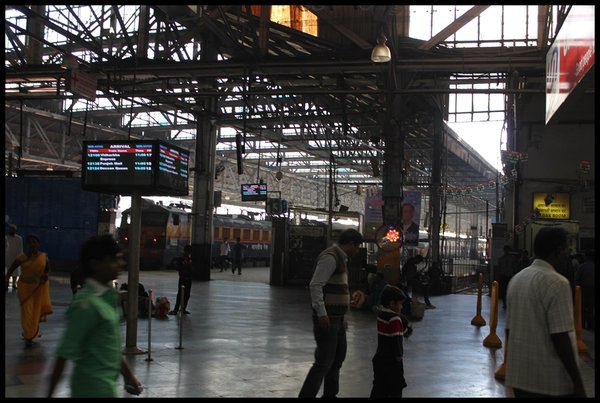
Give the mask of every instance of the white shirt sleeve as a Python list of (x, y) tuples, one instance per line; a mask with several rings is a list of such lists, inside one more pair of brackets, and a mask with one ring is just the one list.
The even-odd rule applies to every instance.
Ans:
[(309, 287), (311, 299), (311, 304), (317, 313), (317, 316), (326, 316), (327, 312), (325, 308), (323, 290), (323, 288), (336, 269), (336, 261), (334, 256), (328, 254), (321, 257), (317, 263), (315, 269), (313, 276), (309, 284)]

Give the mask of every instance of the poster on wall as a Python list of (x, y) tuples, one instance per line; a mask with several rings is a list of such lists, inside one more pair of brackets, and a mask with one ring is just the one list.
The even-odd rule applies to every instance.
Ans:
[(382, 194), (382, 190), (379, 186), (376, 191), (367, 194), (365, 201), (364, 226), (363, 235), (365, 241), (372, 242), (376, 241), (376, 235), (377, 229), (383, 224), (382, 211), (383, 205)]
[(570, 193), (559, 193), (537, 192), (533, 192), (533, 209), (539, 211), (538, 218), (542, 219), (561, 220), (566, 220), (570, 219)]
[[(404, 197), (402, 203), (402, 215), (400, 218), (402, 222), (403, 238), (403, 244), (406, 246), (418, 246), (419, 231), (421, 212), (421, 192), (417, 191), (403, 191)], [(366, 197), (365, 204), (365, 214), (364, 237), (366, 241), (375, 241), (377, 229), (383, 224), (383, 216), (382, 212), (383, 208), (382, 190), (380, 187), (375, 193)]]
[(402, 202), (402, 215), (401, 220), (405, 246), (418, 246), (420, 221), (421, 205), (421, 192), (415, 191), (404, 191), (404, 198)]

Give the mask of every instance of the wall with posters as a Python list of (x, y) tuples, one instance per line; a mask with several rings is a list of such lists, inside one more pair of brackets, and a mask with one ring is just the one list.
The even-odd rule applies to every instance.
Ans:
[[(367, 195), (365, 202), (364, 237), (366, 241), (375, 242), (377, 230), (383, 223), (382, 205), (383, 207), (382, 190), (380, 187), (378, 191), (371, 195)], [(414, 212), (410, 213), (411, 220), (415, 225), (411, 227), (407, 234), (409, 238), (405, 237), (404, 244), (407, 246), (417, 246), (418, 242), (418, 238), (421, 216), (421, 207), (422, 193), (419, 191), (410, 191), (406, 190), (403, 192), (404, 198), (401, 205), (409, 204), (414, 207)], [(410, 222), (402, 229), (407, 232)], [(407, 215), (408, 218), (408, 210)]]

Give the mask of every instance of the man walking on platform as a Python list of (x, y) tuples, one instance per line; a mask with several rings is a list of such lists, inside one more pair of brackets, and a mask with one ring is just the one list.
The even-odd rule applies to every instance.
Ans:
[(220, 253), (219, 260), (220, 272), (222, 272), (226, 268), (230, 250), (229, 242), (227, 237), (225, 237), (220, 247)]
[(241, 275), (243, 259), (244, 255), (245, 245), (242, 244), (240, 237), (236, 237), (236, 242), (233, 247), (233, 257), (232, 274), (235, 274), (235, 270), (237, 269), (239, 275)]
[[(23, 252), (23, 241), (21, 236), (17, 234), (17, 226), (13, 224), (8, 224), (8, 233), (5, 237), (5, 273), (16, 258), (19, 255)], [(21, 273), (21, 268), (19, 265), (13, 272), (11, 276), (12, 280), (12, 288), (13, 290), (17, 289), (17, 280)]]
[(569, 281), (559, 273), (568, 260), (567, 232), (562, 228), (544, 227), (538, 233), (534, 241), (534, 251), (535, 259), (530, 266), (517, 273), (510, 281), (507, 292), (507, 304), (505, 329), (506, 351), (506, 384), (512, 387), (515, 397), (585, 397), (585, 391), (578, 363), (578, 355), (575, 337), (573, 301)]
[(324, 380), (323, 397), (335, 397), (339, 391), (339, 373), (346, 355), (346, 331), (345, 314), (349, 307), (349, 300), (347, 258), (357, 253), (360, 245), (364, 241), (362, 235), (356, 229), (347, 229), (341, 233), (337, 243), (321, 252), (317, 258), (314, 273), (309, 285), (312, 309), (313, 332), (316, 343), (315, 360), (307, 375), (303, 385), (298, 396), (315, 398)]
[(498, 281), (499, 289), (499, 296), (502, 301), (503, 309), (506, 309), (506, 296), (508, 284), (510, 280), (516, 271), (516, 263), (515, 256), (511, 254), (511, 250), (510, 246), (506, 245), (504, 247), (504, 254), (498, 259), (499, 265)]

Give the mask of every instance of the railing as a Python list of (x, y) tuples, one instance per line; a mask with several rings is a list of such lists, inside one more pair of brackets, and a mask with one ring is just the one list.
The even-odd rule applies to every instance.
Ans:
[(484, 273), (484, 287), (487, 287), (490, 283), (490, 273), (489, 264), (478, 259), (458, 258), (447, 258), (442, 260), (442, 270), (445, 276), (449, 277), (451, 280), (451, 292), (456, 293), (478, 288), (477, 287), (479, 273)]

